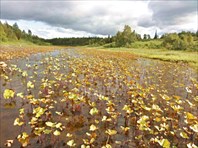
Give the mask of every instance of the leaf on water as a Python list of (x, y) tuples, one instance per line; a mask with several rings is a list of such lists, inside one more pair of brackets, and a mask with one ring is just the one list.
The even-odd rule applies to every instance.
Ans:
[(29, 80), (27, 84), (27, 88), (31, 89), (29, 88), (34, 88), (34, 84), (30, 81)]
[(92, 115), (98, 114), (98, 109), (94, 107), (94, 108), (91, 109), (89, 113)]
[(60, 129), (61, 131), (62, 129), (62, 123), (57, 123), (55, 126), (55, 127)]
[(16, 97), (24, 98), (24, 96), (22, 92), (20, 93), (15, 94), (18, 96)]
[(19, 109), (19, 114), (21, 114), (19, 115), (24, 114), (24, 108), (20, 108), (22, 109)]
[(121, 110), (123, 110), (130, 114), (131, 113), (134, 111), (131, 109), (130, 105), (124, 105), (123, 109)]
[(46, 134), (50, 134), (52, 131), (53, 130), (45, 129), (43, 132)]
[(190, 128), (191, 129), (195, 132), (198, 133), (198, 124), (194, 124), (196, 125), (191, 125)]
[(59, 115), (59, 116), (63, 116), (63, 113), (61, 112), (56, 111), (55, 113)]
[(140, 118), (137, 122), (138, 124), (139, 122), (139, 129), (142, 130), (148, 130), (149, 129), (148, 126), (147, 119), (148, 121), (149, 117), (145, 115), (141, 117)]
[(193, 143), (188, 143), (187, 146), (189, 148), (198, 148), (198, 146), (197, 146)]
[(170, 148), (170, 142), (166, 139), (161, 139), (163, 140), (158, 140), (158, 142), (160, 145), (161, 146), (164, 148)]
[(19, 125), (17, 126), (21, 126), (25, 123), (23, 122), (21, 122), (19, 118), (16, 118), (14, 122), (14, 126)]
[(71, 147), (75, 147), (76, 145), (73, 139), (69, 141), (68, 140), (67, 145)]
[(41, 136), (42, 132), (44, 131), (45, 127), (36, 127), (34, 131), (34, 134), (38, 136)]
[(168, 96), (164, 94), (165, 95), (161, 95), (162, 98), (167, 101), (171, 100), (172, 99)]
[(44, 114), (47, 109), (45, 109), (41, 107), (36, 107), (38, 108), (33, 109), (33, 114), (36, 114), (35, 117), (38, 118), (42, 115)]
[(10, 99), (14, 97), (15, 93), (12, 89), (5, 89), (3, 95), (4, 98), (6, 99)]
[(26, 147), (29, 143), (29, 135), (25, 132), (23, 132), (23, 133), (17, 136), (18, 141), (22, 144), (23, 147)]
[(81, 145), (81, 148), (90, 148), (90, 146), (88, 145), (83, 145), (85, 144)]
[(131, 128), (129, 127), (125, 127), (121, 126), (119, 127), (123, 130), (122, 131), (126, 132)]
[(192, 114), (188, 112), (186, 112), (186, 118), (190, 120), (196, 119), (196, 117)]
[(69, 133), (67, 133), (66, 137), (67, 137), (71, 138), (73, 135)]
[(50, 127), (55, 127), (55, 123), (49, 122), (50, 121), (44, 123), (46, 124), (46, 125)]
[(158, 111), (163, 112), (159, 106), (155, 104), (153, 104), (152, 107), (152, 109)]
[(90, 127), (90, 131), (94, 131), (98, 129), (95, 125), (92, 124)]
[(59, 136), (60, 135), (60, 131), (56, 130), (52, 133), (56, 136)]
[(113, 147), (109, 144), (104, 145), (106, 146), (102, 146), (102, 148), (111, 148)]
[(12, 145), (14, 141), (15, 140), (6, 140), (6, 143), (4, 145), (7, 147), (12, 147)]
[(108, 129), (104, 132), (111, 136), (117, 134), (117, 131), (115, 130)]
[(188, 134), (184, 132), (180, 132), (180, 135), (182, 138), (189, 139), (188, 135), (186, 135)]

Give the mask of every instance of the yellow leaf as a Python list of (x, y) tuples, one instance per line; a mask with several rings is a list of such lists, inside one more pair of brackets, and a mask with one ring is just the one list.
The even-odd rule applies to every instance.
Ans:
[(102, 146), (102, 148), (111, 148), (113, 147), (109, 144), (104, 145), (106, 146)]
[(56, 130), (55, 130), (53, 134), (56, 136), (59, 136), (60, 135), (60, 131)]
[(109, 129), (104, 132), (111, 136), (117, 134), (117, 132), (118, 131)]
[(76, 144), (75, 144), (73, 139), (69, 141), (68, 140), (67, 145), (71, 147), (75, 147)]
[(120, 126), (122, 130), (122, 131), (126, 132), (131, 128), (127, 127)]
[(45, 129), (43, 132), (46, 134), (50, 134), (52, 131), (53, 130)]
[(198, 133), (198, 124), (194, 124), (196, 125), (191, 125), (190, 127), (194, 132)]
[(164, 148), (170, 148), (170, 142), (166, 139), (161, 139), (163, 140), (158, 140), (158, 143)]
[(90, 131), (94, 131), (98, 129), (95, 125), (92, 124), (90, 127)]
[(96, 108), (92, 108), (89, 113), (92, 115), (98, 114), (98, 109)]
[(28, 81), (27, 86), (27, 88), (34, 88), (34, 84), (30, 81)]
[(183, 138), (189, 139), (188, 135), (184, 132), (180, 132), (180, 136)]
[(197, 146), (193, 143), (188, 143), (187, 146), (189, 148), (198, 148), (198, 146)]
[(69, 133), (67, 133), (66, 137), (67, 137), (71, 138), (73, 135)]
[(50, 122), (46, 122), (45, 124), (50, 127), (55, 127), (55, 123)]
[(25, 122), (20, 122), (20, 119), (18, 118), (16, 118), (14, 122), (14, 126), (18, 125), (19, 126), (23, 125), (24, 123)]
[(190, 120), (196, 119), (196, 117), (192, 114), (188, 112), (186, 112), (186, 118)]
[(6, 89), (5, 88), (4, 93), (3, 95), (5, 99), (9, 99), (14, 97), (15, 93), (12, 89)]

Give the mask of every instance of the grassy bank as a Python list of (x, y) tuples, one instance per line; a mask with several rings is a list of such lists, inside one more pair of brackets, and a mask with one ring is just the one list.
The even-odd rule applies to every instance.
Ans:
[(198, 52), (186, 51), (166, 50), (168, 49), (144, 49), (126, 48), (113, 48), (95, 47), (78, 47), (81, 48), (85, 48), (92, 49), (103, 50), (110, 51), (123, 52), (123, 51), (131, 53), (145, 58), (156, 59), (165, 61), (178, 62), (184, 62), (188, 63), (192, 66), (196, 68), (198, 68)]
[[(85, 49), (99, 50), (103, 51), (120, 52), (125, 52), (129, 53), (146, 58), (163, 60), (166, 61), (176, 62), (180, 62), (180, 61), (188, 63), (192, 66), (196, 68), (198, 68), (198, 52), (186, 51), (181, 51), (162, 49), (158, 49), (136, 48), (123, 48), (125, 47), (119, 48), (105, 48), (101, 46), (97, 47), (80, 46), (76, 47), (75, 48)], [(41, 46), (25, 41), (22, 41), (18, 42), (6, 42), (1, 44), (0, 49), (0, 60), (6, 60), (14, 58), (23, 57), (25, 57), (31, 54), (42, 52), (46, 52), (51, 51), (58, 49), (69, 48), (74, 48), (72, 47), (54, 46), (48, 45), (50, 46)]]

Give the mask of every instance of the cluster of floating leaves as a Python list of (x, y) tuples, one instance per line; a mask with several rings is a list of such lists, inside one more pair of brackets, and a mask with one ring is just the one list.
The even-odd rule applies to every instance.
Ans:
[[(186, 95), (178, 95), (180, 94), (169, 95), (168, 90), (160, 88), (159, 83), (156, 83), (151, 76), (143, 78), (139, 75), (142, 71), (131, 64), (134, 58), (127, 53), (97, 51), (91, 52), (88, 50), (70, 50), (57, 56), (52, 56), (48, 55), (43, 57), (37, 62), (33, 62), (27, 58), (25, 67), (21, 68), (16, 64), (10, 64), (8, 70), (1, 73), (1, 79), (3, 87), (3, 95), (5, 106), (17, 107), (18, 115), (13, 121), (13, 126), (17, 126), (20, 128), (19, 133), (15, 135), (17, 140), (22, 147), (33, 146), (31, 147), (40, 146), (44, 147), (50, 145), (56, 147), (79, 147), (84, 148), (99, 147), (106, 148), (127, 146), (130, 147), (162, 147), (166, 148), (173, 147), (181, 147), (196, 148), (198, 145), (198, 98), (197, 94), (198, 88), (198, 83), (196, 79), (190, 79), (190, 85), (186, 86), (175, 81), (174, 88), (182, 88)], [(156, 67), (152, 71), (158, 76), (157, 81), (162, 81), (163, 73), (162, 69)], [(14, 78), (21, 82), (21, 89), (17, 89), (13, 85)], [(9, 147), (16, 142), (8, 139), (5, 145)], [(143, 67), (139, 67), (143, 69), (143, 73), (148, 73)]]

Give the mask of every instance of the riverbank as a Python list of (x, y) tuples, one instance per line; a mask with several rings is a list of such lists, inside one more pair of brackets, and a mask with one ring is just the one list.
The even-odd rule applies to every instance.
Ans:
[(88, 47), (79, 47), (77, 48), (88, 49), (95, 49), (105, 51), (125, 52), (126, 52), (142, 57), (146, 58), (162, 60), (163, 61), (178, 62), (182, 62), (187, 63), (191, 66), (197, 69), (198, 69), (198, 52), (186, 51), (181, 51), (162, 49), (143, 49), (127, 48), (123, 47), (119, 48), (105, 48), (101, 46), (99, 47), (90, 47), (86, 46)]
[[(32, 54), (43, 52), (47, 52), (59, 49), (67, 48), (84, 49), (82, 50), (88, 49), (90, 50), (90, 54), (93, 53), (94, 55), (95, 51), (93, 50), (102, 51), (108, 51), (110, 55), (111, 54), (116, 54), (118, 53), (123, 57), (124, 56), (129, 57), (134, 56), (132, 57), (138, 56), (146, 58), (155, 59), (166, 61), (175, 62), (182, 62), (187, 63), (191, 66), (197, 69), (198, 69), (198, 52), (186, 51), (181, 51), (162, 49), (145, 49), (125, 48), (105, 48), (101, 46), (97, 47), (81, 46), (74, 47), (58, 46), (50, 46), (52, 45), (46, 46), (41, 46), (33, 44), (21, 43), (13, 43), (11, 44), (2, 44), (0, 47), (0, 61), (5, 60), (14, 59), (12, 58), (26, 57)], [(119, 52), (123, 53), (121, 55)], [(105, 57), (105, 52), (104, 55)]]

